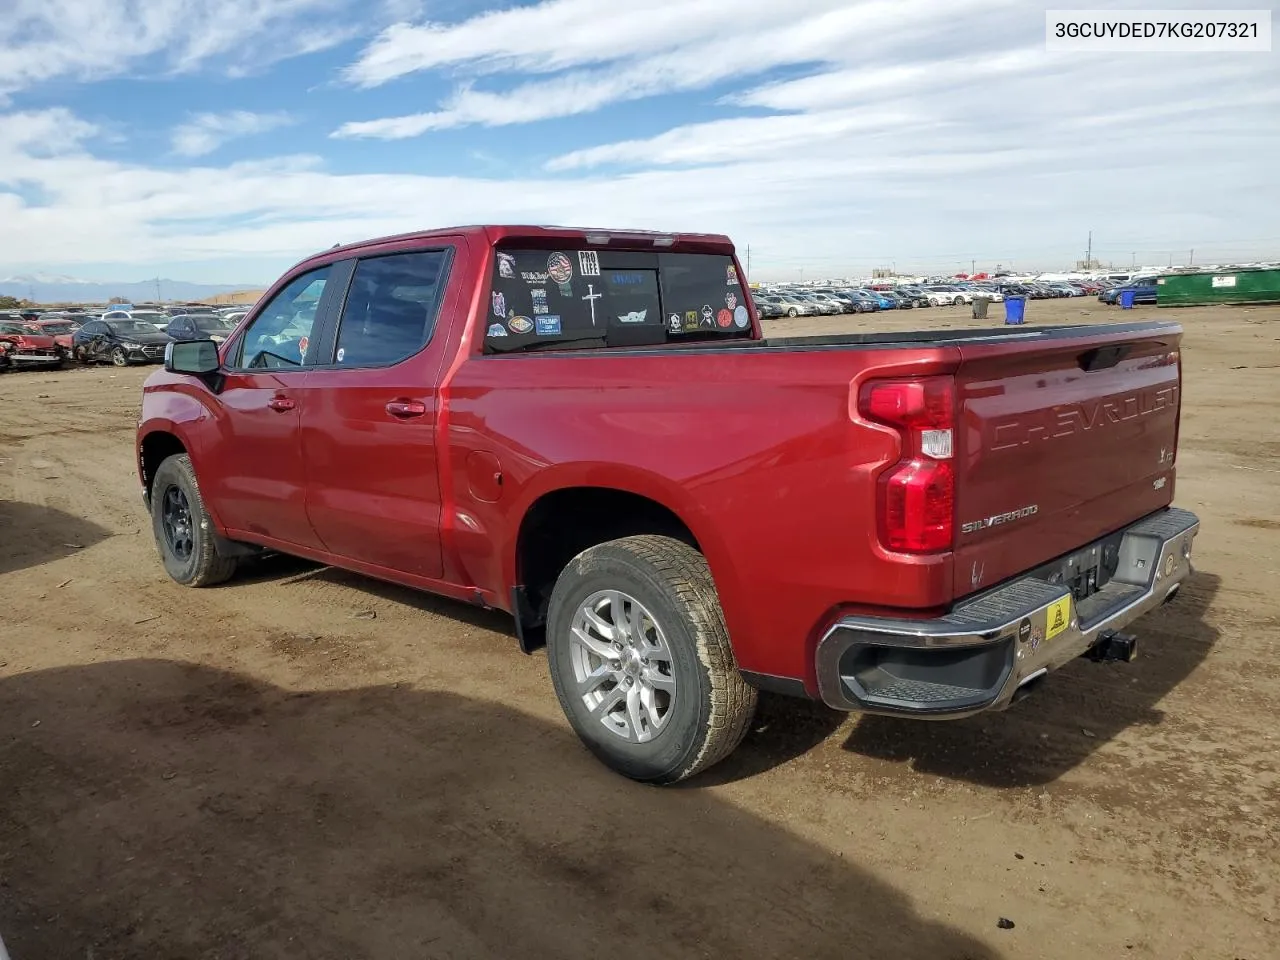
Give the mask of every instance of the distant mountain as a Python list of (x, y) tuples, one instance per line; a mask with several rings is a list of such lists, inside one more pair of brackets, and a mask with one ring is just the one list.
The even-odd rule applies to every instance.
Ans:
[[(131, 302), (151, 302), (157, 300), (157, 280), (133, 282), (98, 282), (67, 276), (39, 273), (0, 278), (0, 294), (42, 303), (76, 302), (81, 303), (104, 303), (114, 297), (122, 297)], [(202, 284), (161, 278), (159, 282), (159, 295), (166, 301), (195, 301), (207, 299), (219, 294), (244, 290), (261, 289), (262, 285), (249, 284), (231, 285)]]

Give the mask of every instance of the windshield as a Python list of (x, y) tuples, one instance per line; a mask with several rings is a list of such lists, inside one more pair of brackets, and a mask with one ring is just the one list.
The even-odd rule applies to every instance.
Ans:
[(134, 319), (129, 320), (111, 320), (107, 324), (114, 334), (119, 336), (152, 335), (157, 332), (154, 324)]
[(224, 333), (233, 330), (233, 325), (220, 317), (214, 316), (190, 316), (186, 318), (194, 325), (197, 330), (203, 333)]

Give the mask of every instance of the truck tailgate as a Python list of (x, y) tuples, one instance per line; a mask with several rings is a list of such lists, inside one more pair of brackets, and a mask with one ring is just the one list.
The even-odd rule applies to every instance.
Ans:
[(1021, 339), (965, 344), (956, 377), (958, 416), (954, 591), (957, 598), (984, 589), (1097, 539), (1172, 502), (1180, 400), (1179, 326), (1171, 324), (1152, 330), (1058, 330)]

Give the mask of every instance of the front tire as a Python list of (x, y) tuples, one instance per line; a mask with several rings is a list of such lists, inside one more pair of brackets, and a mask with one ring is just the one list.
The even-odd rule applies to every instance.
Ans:
[(113, 364), (118, 367), (124, 367), (128, 365), (128, 357), (127, 353), (123, 347), (117, 347), (112, 350), (110, 357)]
[(550, 601), (547, 630), (549, 668), (562, 709), (585, 746), (605, 765), (631, 779), (656, 784), (671, 784), (699, 773), (728, 756), (744, 738), (755, 712), (757, 694), (738, 673), (715, 588), (706, 561), (695, 549), (676, 539), (648, 535), (625, 538), (592, 547), (575, 557), (559, 576)]
[(182, 454), (171, 456), (162, 462), (152, 483), (151, 502), (153, 532), (162, 561), (169, 576), (177, 583), (193, 587), (205, 587), (225, 582), (235, 573), (236, 560), (222, 557), (216, 551), (213, 522), (204, 504), (189, 457)]
[(787, 314), (789, 318), (794, 318), (798, 316), (798, 309), (794, 307), (788, 309)]

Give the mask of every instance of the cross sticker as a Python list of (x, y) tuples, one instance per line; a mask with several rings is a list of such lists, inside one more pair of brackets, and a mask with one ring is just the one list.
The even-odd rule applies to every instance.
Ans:
[(604, 295), (595, 293), (592, 284), (588, 284), (589, 294), (581, 298), (590, 304), (592, 324), (594, 328), (596, 324), (596, 306), (595, 301)]

